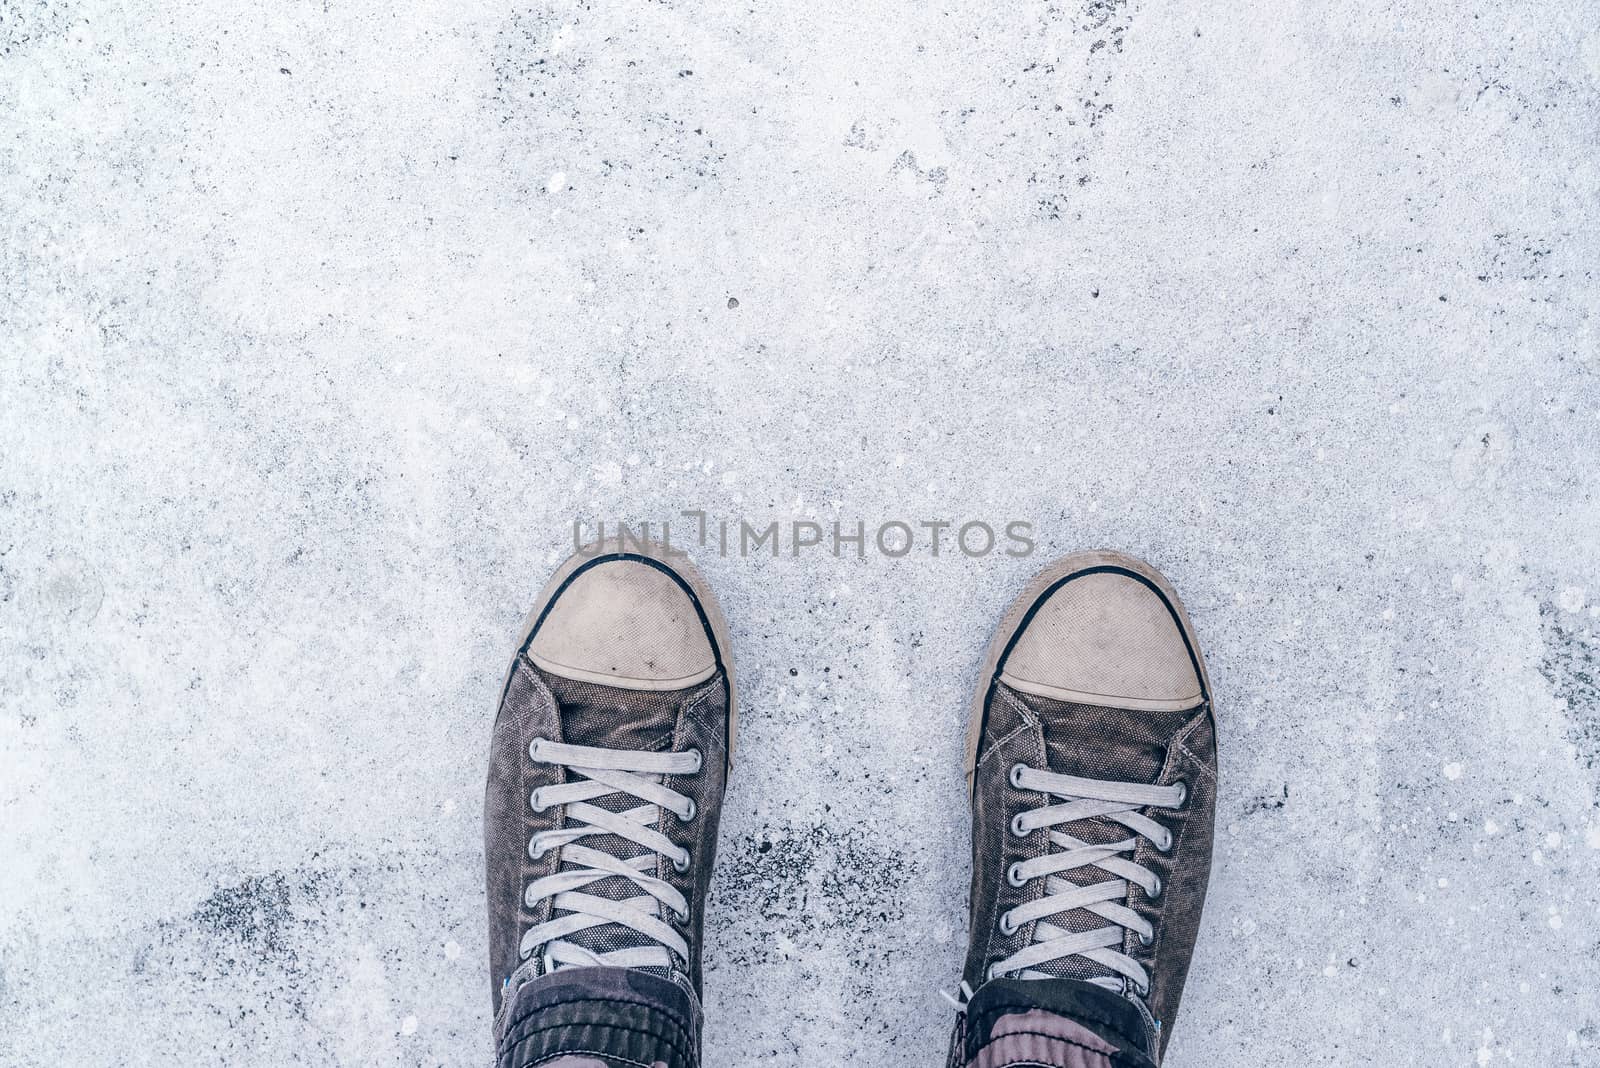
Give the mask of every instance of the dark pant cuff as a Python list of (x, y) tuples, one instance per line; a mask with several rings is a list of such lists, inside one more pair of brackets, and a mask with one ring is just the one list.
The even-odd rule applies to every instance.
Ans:
[(497, 1051), (497, 1068), (531, 1068), (565, 1054), (591, 1057), (609, 1064), (699, 1068), (701, 1011), (695, 996), (674, 981), (627, 969), (607, 967), (570, 968), (527, 981), (515, 993)]
[(1108, 1059), (1115, 1068), (1154, 1068), (1157, 1054), (1139, 1009), (1123, 997), (1094, 984), (1070, 979), (1040, 979), (1034, 980), (994, 979), (984, 984), (971, 999), (958, 1026), (956, 1056), (951, 1059), (965, 1065), (976, 1060), (980, 1051), (989, 1043), (996, 1023), (1003, 1017), (1038, 1010), (1065, 1017), (1097, 1036), (1115, 1051)]

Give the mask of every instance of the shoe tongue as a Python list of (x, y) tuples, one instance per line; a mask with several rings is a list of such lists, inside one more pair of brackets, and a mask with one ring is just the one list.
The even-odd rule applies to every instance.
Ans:
[[(1097, 780), (1151, 784), (1157, 781), (1166, 759), (1166, 744), (1194, 714), (1194, 709), (1173, 712), (1120, 709), (1060, 701), (1024, 693), (1006, 687), (1011, 696), (1028, 707), (1041, 724), (1050, 772)], [(1101, 845), (1124, 841), (1135, 836), (1126, 826), (1103, 817), (1060, 825), (1059, 830), (1087, 843)], [(1114, 977), (1118, 974), (1079, 955), (1037, 966), (1035, 970), (1063, 978), (1080, 979)], [(1080, 909), (1047, 917), (1045, 922), (1072, 933), (1098, 930), (1112, 924), (1096, 914)], [(1058, 877), (1079, 885), (1092, 885), (1115, 877), (1090, 866), (1062, 873)]]
[(1173, 711), (1128, 710), (1065, 702), (1024, 694), (1017, 695), (1041, 721), (1050, 768), (1053, 772), (1092, 779), (1140, 783), (1155, 783), (1165, 762), (1167, 743), (1194, 714), (1193, 710)]
[[(559, 706), (562, 740), (568, 744), (611, 749), (656, 752), (671, 751), (684, 691), (637, 691), (572, 680), (538, 670)], [(644, 946), (654, 946), (658, 944), (624, 925), (608, 922), (568, 936), (564, 940), (599, 953)], [(622, 859), (633, 859), (650, 851), (627, 838), (609, 834), (585, 837), (580, 844)], [(635, 883), (618, 875), (592, 882), (580, 892), (593, 896), (622, 901), (643, 895)], [(613, 793), (591, 800), (590, 805), (614, 812), (626, 811), (644, 803), (632, 795)], [(670, 979), (669, 968), (636, 969)], [(571, 871), (585, 866), (563, 861), (560, 871)]]
[[(1097, 985), (1069, 980), (1019, 980), (999, 978), (984, 983), (967, 1004), (963, 1054), (970, 1060), (977, 1060), (982, 1049), (992, 1041), (999, 1023), (1006, 1018), (1039, 1011), (1055, 1019), (1039, 1021), (1046, 1031), (1059, 1029), (1060, 1021), (1067, 1021), (1072, 1029), (1081, 1028), (1125, 1055), (1113, 1058), (1118, 1065), (1150, 1064), (1146, 1058), (1157, 1043), (1139, 1010), (1130, 1000)], [(1069, 1056), (1068, 1060), (1080, 1065), (1086, 1062)], [(1106, 1064), (1098, 1055), (1092, 1062)], [(1057, 1035), (1049, 1037), (1069, 1038), (1073, 1036)]]
[(682, 692), (631, 690), (572, 680), (538, 669), (560, 708), (562, 740), (569, 744), (621, 750), (668, 751), (672, 744)]

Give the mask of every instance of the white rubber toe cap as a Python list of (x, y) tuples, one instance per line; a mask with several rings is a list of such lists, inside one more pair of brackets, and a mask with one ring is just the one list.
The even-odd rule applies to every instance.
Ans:
[(539, 668), (566, 678), (629, 689), (670, 690), (685, 688), (710, 678), (716, 669), (716, 655), (696, 604), (677, 579), (661, 568), (642, 561), (604, 560), (579, 571), (558, 592), (528, 646), (527, 655)]
[(1204, 699), (1202, 683), (1175, 612), (1155, 589), (1127, 573), (1102, 572), (1079, 575), (1064, 583), (1039, 604), (1018, 635), (1003, 665), (1001, 681), (1014, 689), (1059, 700), (1123, 708), (1180, 709), (1196, 706)]

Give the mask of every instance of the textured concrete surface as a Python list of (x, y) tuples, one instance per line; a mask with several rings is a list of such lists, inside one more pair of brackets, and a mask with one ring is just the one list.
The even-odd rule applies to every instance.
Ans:
[(959, 765), (966, 696), (996, 613), (1048, 554), (1107, 544), (1146, 556), (1171, 575), (1193, 609), (1220, 697), (1224, 779), (1213, 895), (1170, 1065), (1600, 1065), (1600, 351), (1600, 5), (1578, 2), (1068, 0), (1047, 5), (415, 2), (0, 1), (0, 1064), (487, 1065), (489, 1055), (479, 813), (489, 716), (515, 625), (581, 518), (657, 520), (688, 506), (733, 518), (1031, 520), (1036, 557), (701, 558), (730, 615), (744, 687), (743, 735), (709, 922), (709, 1064), (936, 1064), (964, 940), (967, 819)]

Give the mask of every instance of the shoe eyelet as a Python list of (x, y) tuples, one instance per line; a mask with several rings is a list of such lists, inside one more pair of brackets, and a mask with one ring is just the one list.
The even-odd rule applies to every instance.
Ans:
[(1002, 933), (1009, 936), (1015, 933), (1017, 929), (1009, 911), (1001, 914), (999, 921), (999, 928)]
[(685, 873), (690, 869), (691, 859), (689, 852), (685, 851), (682, 856), (681, 861), (677, 858), (672, 859), (672, 865), (675, 871), (681, 874)]
[(1030, 832), (1023, 824), (1023, 814), (1019, 813), (1013, 819), (1010, 826), (1011, 833), (1017, 837), (1026, 837)]
[(1146, 891), (1146, 895), (1147, 899), (1153, 901), (1159, 899), (1165, 886), (1159, 876), (1153, 876), (1154, 882), (1152, 887)]
[(1175, 810), (1182, 810), (1186, 808), (1189, 797), (1189, 788), (1186, 781), (1180, 779), (1174, 785), (1180, 789), (1180, 797), (1178, 801), (1172, 808)]
[(680, 822), (686, 822), (694, 820), (698, 810), (694, 800), (691, 797), (688, 801), (686, 813), (678, 814), (678, 818)]
[(1148, 935), (1142, 933), (1138, 934), (1138, 940), (1141, 946), (1147, 947), (1153, 944), (1154, 940), (1153, 932)]
[(689, 774), (697, 774), (703, 767), (704, 760), (702, 751), (697, 747), (687, 751), (695, 757), (695, 766)]
[(1020, 863), (1012, 863), (1007, 870), (1007, 881), (1011, 886), (1020, 888), (1025, 885), (1027, 880), (1021, 878), (1020, 871), (1021, 866)]
[(527, 749), (529, 758), (537, 762), (542, 762), (538, 752), (538, 748), (545, 740), (541, 738), (534, 738), (529, 743)]
[(539, 789), (535, 789), (529, 793), (529, 802), (531, 810), (535, 813), (543, 813), (547, 806), (542, 805), (539, 799), (540, 793)]
[(527, 851), (530, 860), (536, 862), (541, 861), (546, 851), (535, 838), (530, 838)]
[(1023, 789), (1021, 781), (1022, 775), (1025, 769), (1025, 765), (1019, 762), (1011, 767), (1008, 777), (1011, 786), (1017, 789)]
[(1160, 843), (1153, 843), (1157, 851), (1164, 854), (1170, 853), (1174, 845), (1174, 836), (1168, 830)]

